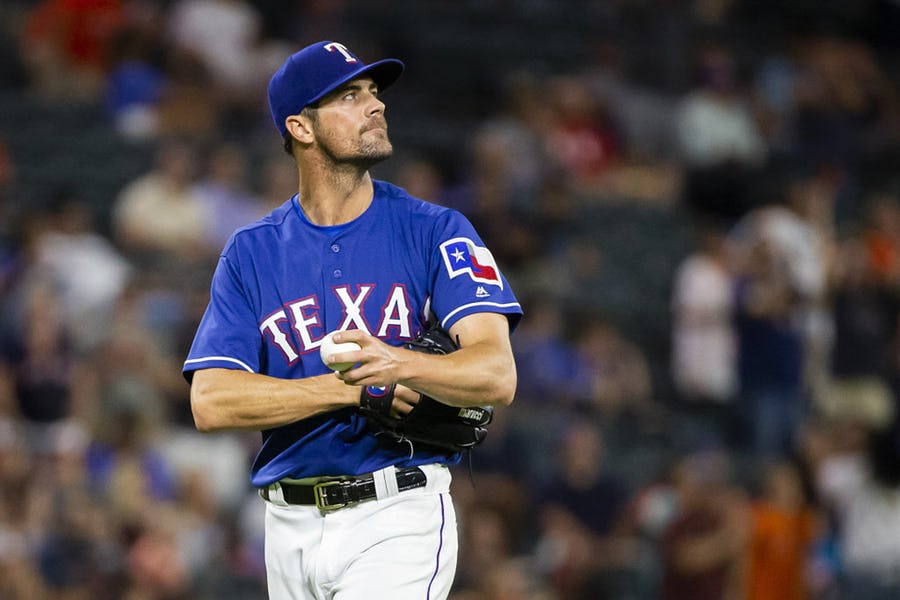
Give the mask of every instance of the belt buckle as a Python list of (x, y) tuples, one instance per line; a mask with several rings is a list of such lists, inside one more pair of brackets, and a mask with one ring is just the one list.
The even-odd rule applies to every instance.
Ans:
[(347, 501), (345, 501), (331, 505), (326, 503), (326, 499), (324, 490), (329, 487), (337, 486), (343, 484), (344, 480), (336, 479), (334, 480), (329, 480), (321, 481), (313, 485), (313, 490), (316, 508), (323, 512), (327, 512), (343, 508), (351, 504)]

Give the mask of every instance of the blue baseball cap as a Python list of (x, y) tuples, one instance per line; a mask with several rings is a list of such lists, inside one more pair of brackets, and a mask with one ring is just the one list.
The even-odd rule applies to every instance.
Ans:
[(363, 75), (369, 75), (382, 91), (396, 81), (404, 69), (404, 63), (396, 59), (384, 59), (367, 65), (342, 44), (331, 41), (321, 41), (306, 47), (290, 56), (271, 78), (268, 88), (269, 105), (274, 123), (283, 137), (287, 132), (285, 121), (287, 117), (298, 113), (304, 108), (316, 102), (345, 83)]

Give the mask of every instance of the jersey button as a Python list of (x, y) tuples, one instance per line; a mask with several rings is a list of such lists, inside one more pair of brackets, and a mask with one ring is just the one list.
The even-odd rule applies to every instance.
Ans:
[(336, 243), (331, 245), (331, 251), (334, 253), (339, 253), (341, 249), (339, 244)]
[(335, 269), (333, 272), (333, 276), (334, 278), (338, 278), (342, 277), (342, 270), (340, 269)]

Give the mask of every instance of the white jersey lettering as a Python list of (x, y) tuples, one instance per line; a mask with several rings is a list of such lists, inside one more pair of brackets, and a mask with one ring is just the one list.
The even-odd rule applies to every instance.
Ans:
[[(311, 296), (298, 301), (288, 304), (293, 320), (293, 327), (300, 337), (302, 347), (305, 352), (318, 348), (321, 344), (322, 338), (314, 341), (310, 333), (309, 328), (320, 324), (318, 312), (319, 303), (315, 296)], [(315, 309), (307, 313), (303, 310), (311, 308)]]
[(343, 286), (334, 288), (334, 292), (343, 306), (345, 316), (338, 329), (345, 330), (354, 327), (368, 334), (371, 330), (366, 323), (362, 312), (363, 304), (375, 286), (373, 285), (362, 285), (358, 286), (359, 292), (355, 298), (352, 297), (348, 286)]
[(399, 327), (398, 337), (405, 338), (411, 338), (410, 308), (405, 286), (397, 284), (395, 284), (383, 311), (383, 316), (377, 335), (379, 337), (387, 336), (388, 327)]
[(269, 337), (276, 346), (282, 353), (289, 364), (295, 361), (299, 356), (288, 340), (285, 334), (277, 324), (281, 321), (287, 321), (287, 316), (285, 311), (281, 310), (274, 313), (264, 320), (259, 327), (261, 332), (264, 336)]

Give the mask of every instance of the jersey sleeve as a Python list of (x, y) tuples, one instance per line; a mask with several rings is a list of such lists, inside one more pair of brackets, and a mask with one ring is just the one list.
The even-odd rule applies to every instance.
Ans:
[(238, 369), (256, 373), (260, 370), (261, 335), (257, 325), (257, 319), (242, 285), (240, 277), (233, 263), (224, 255), (219, 260), (212, 279), (209, 303), (199, 325), (183, 369), (184, 376), (190, 383), (194, 371), (207, 368), (219, 368)]
[(471, 314), (489, 312), (504, 314), (508, 317), (511, 331), (516, 327), (522, 315), (522, 309), (509, 284), (492, 255), (468, 219), (457, 211), (448, 211), (443, 219), (439, 220), (433, 232), (431, 265), (433, 281), (432, 309), (443, 328), (448, 329), (461, 318)]

